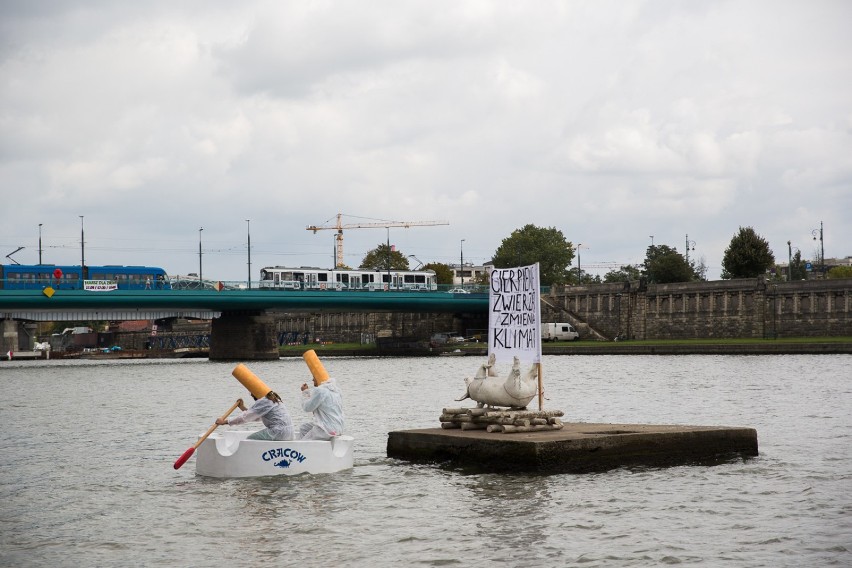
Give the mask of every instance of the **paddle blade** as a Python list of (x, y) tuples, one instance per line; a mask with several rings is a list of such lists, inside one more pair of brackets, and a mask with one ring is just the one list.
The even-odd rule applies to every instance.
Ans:
[(186, 451), (178, 458), (174, 464), (174, 469), (176, 470), (180, 468), (193, 454), (195, 450), (195, 447), (191, 447)]

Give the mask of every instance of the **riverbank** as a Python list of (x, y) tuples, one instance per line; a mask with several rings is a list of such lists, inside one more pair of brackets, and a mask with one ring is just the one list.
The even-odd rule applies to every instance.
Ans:
[[(716, 355), (785, 355), (808, 354), (852, 354), (852, 337), (831, 337), (827, 338), (794, 338), (757, 340), (749, 339), (738, 339), (662, 341), (626, 341), (612, 342), (582, 341), (545, 343), (542, 347), (543, 355), (693, 355), (697, 354)], [(464, 343), (437, 347), (406, 347), (380, 349), (373, 345), (335, 344), (285, 346), (280, 349), (280, 357), (300, 357), (307, 349), (313, 349), (321, 356), (486, 356), (488, 346), (484, 343)]]
[[(672, 341), (627, 341), (613, 342), (581, 341), (544, 343), (541, 352), (545, 355), (801, 355), (828, 354), (852, 354), (852, 337), (834, 337), (830, 338), (789, 338), (774, 340), (694, 340)], [(321, 356), (403, 357), (460, 356), (485, 357), (487, 353), (486, 343), (466, 343), (435, 347), (418, 347), (412, 346), (380, 348), (372, 344), (331, 344), (283, 346), (279, 349), (279, 357), (300, 357), (309, 349), (313, 349)], [(112, 359), (147, 358), (207, 358), (207, 350), (184, 348), (169, 351), (161, 350), (133, 351), (113, 353), (51, 353), (50, 357), (58, 359), (73, 358)], [(32, 352), (14, 353), (14, 359), (47, 359), (45, 354), (32, 355)], [(1, 354), (0, 360), (8, 360), (7, 354)]]

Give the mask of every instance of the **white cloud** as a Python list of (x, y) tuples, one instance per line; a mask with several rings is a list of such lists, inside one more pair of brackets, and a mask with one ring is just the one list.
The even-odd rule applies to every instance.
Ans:
[[(104, 0), (94, 3), (4, 3), (0, 16), (0, 180), (4, 194), (38, 196), (0, 209), (0, 248), (24, 246), (34, 262), (38, 224), (43, 222), (51, 262), (75, 262), (82, 214), (94, 253), (113, 263), (157, 263), (176, 273), (195, 270), (199, 227), (204, 226), (205, 270), (229, 278), (243, 278), (246, 219), (251, 219), (253, 264), (329, 264), (332, 231), (307, 232), (304, 227), (333, 218), (336, 213), (390, 220), (450, 220), (451, 226), (389, 231), (399, 248), (425, 261), (456, 262), (460, 239), (465, 238), (465, 260), (485, 261), (512, 231), (528, 223), (561, 229), (571, 241), (588, 243), (583, 262), (640, 262), (651, 239), (681, 249), (687, 232), (717, 277), (724, 248), (740, 226), (752, 226), (786, 256), (786, 240), (804, 240), (821, 219), (826, 225), (826, 255), (845, 256), (852, 231), (845, 212), (852, 209), (852, 177), (848, 158), (852, 144), (852, 43), (845, 29), (852, 10), (846, 2), (776, 3), (585, 2), (521, 5), (472, 1), (438, 3), (228, 2), (129, 4)], [(386, 231), (352, 230), (345, 235), (349, 264), (389, 236)]]

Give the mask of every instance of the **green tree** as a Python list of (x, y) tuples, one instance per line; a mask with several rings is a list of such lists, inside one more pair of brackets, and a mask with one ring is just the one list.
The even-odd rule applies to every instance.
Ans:
[(428, 263), (422, 267), (424, 270), (429, 269), (434, 270), (436, 274), (437, 284), (442, 285), (451, 285), (453, 282), (453, 271), (447, 264), (441, 263)]
[(385, 244), (379, 244), (376, 248), (368, 252), (362, 260), (359, 268), (379, 271), (386, 270), (409, 270), (409, 263), (407, 257), (402, 253)]
[(522, 228), (513, 231), (511, 235), (503, 240), (494, 255), (492, 261), (496, 268), (508, 268), (518, 266), (530, 265), (538, 262), (541, 284), (545, 286), (567, 282), (569, 277), (568, 268), (574, 257), (575, 253), (573, 245), (566, 240), (562, 232), (555, 228), (543, 228), (528, 224)]
[(852, 278), (852, 266), (836, 266), (827, 271), (827, 278), (831, 279), (844, 278)]
[(650, 282), (662, 283), (687, 282), (698, 278), (694, 270), (686, 260), (677, 250), (666, 245), (651, 245), (647, 250), (643, 273)]
[(638, 267), (631, 265), (624, 265), (618, 270), (612, 270), (606, 273), (604, 277), (604, 282), (620, 282), (637, 281), (640, 279), (641, 273)]
[(794, 281), (799, 280), (803, 280), (807, 278), (806, 264), (801, 258), (801, 252), (796, 248), (796, 253), (791, 256), (789, 266), (783, 267), (775, 264), (775, 273), (774, 280), (781, 281), (786, 281), (790, 280)]
[(775, 260), (767, 241), (756, 233), (752, 227), (740, 227), (738, 233), (733, 236), (723, 256), (721, 277), (725, 279), (740, 278), (753, 278), (765, 274), (768, 269), (774, 265)]
[(801, 251), (798, 250), (792, 257), (790, 265), (791, 271), (791, 280), (803, 280), (807, 278), (807, 273), (806, 264), (801, 257)]

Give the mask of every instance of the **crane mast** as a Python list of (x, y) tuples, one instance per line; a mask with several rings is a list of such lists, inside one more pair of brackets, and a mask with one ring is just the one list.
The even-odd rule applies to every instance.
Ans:
[(338, 213), (336, 217), (336, 224), (320, 226), (314, 225), (306, 227), (306, 230), (313, 231), (315, 235), (318, 230), (336, 230), (335, 245), (336, 256), (335, 267), (336, 268), (344, 265), (343, 258), (343, 229), (349, 229), (372, 228), (382, 228), (397, 227), (408, 228), (414, 226), (424, 226), (449, 225), (449, 221), (390, 221), (370, 223), (362, 223), (342, 224), (342, 213)]

